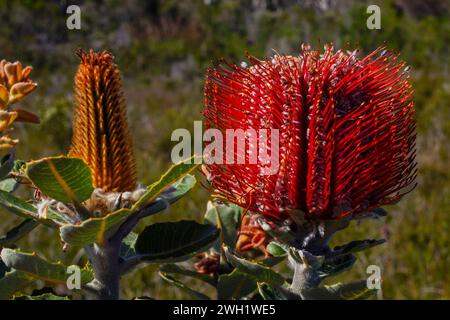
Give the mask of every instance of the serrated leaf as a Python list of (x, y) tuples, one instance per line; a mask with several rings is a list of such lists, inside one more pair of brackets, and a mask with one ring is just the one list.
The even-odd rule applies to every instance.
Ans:
[(315, 288), (311, 289), (302, 293), (303, 298), (307, 300), (358, 300), (367, 299), (373, 295), (378, 291), (375, 289), (367, 289), (367, 283), (364, 279), (360, 281), (358, 281), (345, 284), (339, 283), (332, 285), (319, 288)]
[[(234, 204), (224, 205), (218, 205), (213, 203), (209, 200), (207, 211), (205, 215), (205, 222), (218, 226), (221, 230), (221, 236), (223, 239), (224, 244), (230, 247), (234, 247), (237, 240), (239, 227), (240, 222), (243, 210), (242, 208)], [(213, 247), (215, 252), (220, 253), (221, 244), (219, 240)]]
[(208, 275), (200, 273), (195, 270), (188, 269), (176, 264), (165, 264), (160, 267), (160, 271), (164, 273), (177, 274), (190, 277), (196, 279), (200, 280), (209, 284), (213, 286), (216, 286), (216, 280), (212, 277)]
[(188, 160), (192, 164), (187, 164), (183, 162), (173, 165), (159, 180), (147, 187), (147, 192), (133, 205), (132, 210), (136, 210), (149, 204), (159, 196), (165, 189), (169, 187), (177, 181), (197, 168), (199, 164), (194, 163), (196, 157), (193, 157)]
[(15, 296), (13, 300), (71, 300), (66, 296), (58, 296), (54, 294), (50, 293), (44, 293), (44, 294), (36, 296), (20, 295), (22, 296)]
[(257, 287), (257, 283), (256, 279), (252, 276), (237, 269), (234, 269), (231, 273), (227, 274), (220, 275), (218, 281), (217, 285), (217, 289), (218, 299), (221, 300), (238, 299), (247, 295), (253, 292)]
[(49, 157), (27, 163), (26, 170), (26, 174), (33, 183), (42, 193), (51, 198), (64, 203), (80, 203), (88, 199), (91, 195), (93, 191), (92, 178), (90, 170), (83, 160), (76, 158), (72, 158), (62, 156), (58, 157)]
[[(1, 252), (1, 258), (5, 264), (8, 267), (27, 274), (32, 277), (51, 282), (65, 284), (68, 278), (67, 267), (60, 262), (56, 263), (52, 263), (33, 253), (25, 253), (15, 250), (4, 248)], [(81, 283), (86, 283), (92, 280), (93, 275), (91, 270), (81, 269)]]
[(173, 277), (169, 275), (159, 271), (159, 275), (166, 281), (176, 286), (193, 297), (194, 298), (200, 300), (210, 300), (209, 297), (201, 293), (190, 288), (189, 287)]
[(21, 199), (16, 197), (9, 193), (2, 190), (0, 190), (0, 205), (11, 212), (19, 216), (27, 219), (28, 218), (38, 221), (48, 226), (56, 228), (62, 224), (67, 222), (60, 214), (50, 209), (48, 211), (47, 219), (39, 217), (37, 209), (31, 204)]
[(7, 232), (4, 236), (0, 237), (0, 246), (5, 247), (9, 246), (12, 244), (16, 242), (33, 230), (39, 223), (34, 220), (30, 219), (26, 219), (18, 225), (13, 228)]
[(181, 220), (183, 221), (173, 222), (157, 223), (146, 227), (137, 239), (135, 247), (138, 256), (144, 261), (155, 263), (169, 263), (182, 261), (192, 256), (209, 248), (219, 235), (219, 230), (212, 225), (200, 224), (194, 221)]
[(255, 261), (246, 260), (246, 259), (239, 257), (231, 252), (231, 251), (228, 247), (224, 246), (224, 251), (228, 262), (238, 269), (242, 272), (250, 275), (256, 278), (258, 282), (265, 282), (275, 287), (280, 286), (285, 282), (284, 278), (279, 274), (270, 268), (259, 263)]
[(104, 240), (105, 234), (114, 227), (126, 219), (131, 213), (130, 209), (122, 208), (103, 217), (94, 218), (90, 218), (77, 225), (71, 224), (66, 224), (60, 228), (60, 234), (61, 238), (64, 242), (74, 246), (83, 246), (97, 242), (100, 243)]

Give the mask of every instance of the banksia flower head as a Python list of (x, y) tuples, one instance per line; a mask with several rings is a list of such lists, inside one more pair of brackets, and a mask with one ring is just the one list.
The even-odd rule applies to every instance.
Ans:
[[(331, 45), (325, 46), (324, 52), (316, 51), (304, 44), (300, 56), (275, 56), (271, 59), (262, 61), (250, 56), (251, 66), (222, 63), (207, 71), (204, 92), (204, 112), (206, 128), (214, 128), (224, 132), (228, 129), (278, 130), (278, 150), (273, 151), (279, 161), (277, 173), (270, 175), (263, 174), (264, 166), (260, 164), (220, 164), (214, 163), (207, 165), (207, 176), (216, 194), (252, 211), (283, 220), (294, 212), (302, 211), (308, 218), (325, 219), (335, 219), (349, 214), (361, 215), (373, 208), (394, 202), (410, 190), (416, 175), (415, 148), (415, 124), (411, 85), (409, 79), (409, 70), (396, 54), (381, 47), (362, 59), (357, 52), (334, 51)], [(243, 150), (233, 149), (234, 154)]]
[(127, 122), (126, 108), (119, 69), (113, 62), (113, 57), (111, 53), (105, 51), (97, 53), (92, 51), (86, 52), (79, 50), (77, 54), (81, 60), (75, 78), (75, 108), (73, 124), (73, 137), (69, 156), (81, 158), (91, 169), (94, 187), (110, 192), (123, 192), (135, 190), (137, 186), (135, 162), (132, 145), (132, 141)]

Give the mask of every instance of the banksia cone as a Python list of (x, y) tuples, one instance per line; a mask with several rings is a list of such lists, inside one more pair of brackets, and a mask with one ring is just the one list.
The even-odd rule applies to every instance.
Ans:
[(81, 158), (90, 168), (92, 173), (94, 186), (105, 191), (124, 192), (133, 190), (137, 187), (135, 161), (132, 146), (132, 141), (127, 122), (126, 108), (119, 69), (113, 62), (113, 56), (108, 52), (96, 53), (92, 51), (86, 53), (80, 50), (76, 52), (82, 61), (75, 76), (75, 108), (73, 126), (73, 138), (69, 156)]
[(256, 129), (279, 130), (279, 150), (274, 150), (279, 162), (278, 172), (271, 175), (262, 175), (264, 165), (234, 164), (211, 164), (206, 167), (208, 179), (218, 195), (252, 211), (282, 219), (299, 210), (303, 211), (308, 217), (323, 219), (338, 218), (350, 214), (358, 215), (376, 207), (394, 202), (410, 190), (416, 175), (415, 148), (415, 125), (413, 99), (408, 69), (393, 52), (381, 47), (361, 60), (356, 52), (334, 51), (331, 45), (326, 46), (323, 53), (312, 50), (305, 44), (299, 57), (277, 55), (270, 60), (262, 61), (250, 57), (251, 67), (223, 63), (207, 71), (204, 92), (204, 112), (206, 128), (215, 128), (223, 132), (229, 129)]

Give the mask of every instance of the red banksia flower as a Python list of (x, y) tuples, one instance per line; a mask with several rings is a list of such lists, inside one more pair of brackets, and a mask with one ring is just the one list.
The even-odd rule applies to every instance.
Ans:
[(73, 126), (73, 137), (69, 156), (81, 158), (91, 168), (94, 186), (105, 191), (123, 192), (136, 190), (137, 184), (135, 162), (132, 145), (132, 141), (127, 122), (126, 108), (119, 69), (113, 62), (113, 57), (111, 53), (105, 51), (97, 53), (92, 51), (86, 52), (79, 50), (77, 53), (81, 60), (75, 78), (75, 108)]
[(286, 218), (291, 211), (301, 210), (308, 216), (324, 219), (337, 218), (350, 214), (360, 214), (376, 207), (394, 202), (410, 190), (416, 175), (415, 148), (415, 128), (414, 107), (408, 69), (396, 54), (381, 47), (362, 59), (357, 52), (334, 51), (331, 45), (325, 46), (324, 52), (311, 50), (308, 45), (303, 45), (301, 54), (297, 57), (276, 55), (272, 59), (263, 61), (250, 57), (251, 66), (222, 63), (207, 71), (204, 92), (204, 105), (205, 127), (219, 129), (222, 133), (229, 129), (257, 129), (278, 130), (279, 134), (279, 167), (276, 174), (262, 175), (262, 165), (242, 164), (211, 164), (207, 166), (208, 179), (218, 195), (252, 211), (278, 218)]

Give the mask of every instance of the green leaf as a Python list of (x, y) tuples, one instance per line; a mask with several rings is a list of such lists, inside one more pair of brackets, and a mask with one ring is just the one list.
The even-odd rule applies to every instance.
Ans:
[(159, 275), (166, 281), (176, 286), (193, 297), (194, 298), (200, 300), (210, 300), (209, 297), (201, 293), (190, 288), (178, 280), (174, 278), (169, 275), (159, 271)]
[[(69, 275), (67, 272), (67, 267), (60, 262), (56, 263), (52, 263), (39, 256), (34, 253), (25, 253), (15, 250), (4, 248), (1, 252), (1, 258), (7, 267), (23, 272), (34, 278), (37, 278), (46, 281), (56, 283), (65, 284)], [(86, 283), (92, 280), (93, 275), (91, 270), (81, 269), (81, 283)]]
[(173, 165), (159, 180), (147, 187), (147, 192), (133, 205), (132, 209), (133, 211), (149, 204), (154, 200), (167, 188), (186, 175), (193, 171), (199, 164), (194, 163), (196, 158), (195, 156), (187, 160), (192, 164), (187, 164), (183, 162)]
[(18, 225), (14, 227), (14, 228), (7, 232), (5, 236), (0, 237), (0, 246), (6, 247), (16, 242), (24, 236), (26, 235), (34, 229), (38, 224), (39, 223), (32, 219), (26, 219)]
[(22, 296), (15, 296), (13, 300), (71, 300), (66, 296), (58, 296), (51, 293), (44, 293), (44, 294), (36, 296), (20, 295)]
[(271, 241), (266, 247), (266, 249), (269, 253), (275, 257), (280, 257), (287, 256), (288, 248), (284, 245), (280, 243), (273, 241)]
[(278, 289), (272, 287), (266, 283), (258, 283), (258, 290), (261, 296), (264, 300), (288, 300), (282, 294), (282, 293), (277, 290)]
[(281, 286), (285, 281), (281, 275), (274, 271), (270, 268), (259, 263), (255, 261), (246, 260), (246, 259), (239, 257), (232, 253), (228, 247), (224, 246), (224, 251), (228, 262), (244, 273), (254, 276), (258, 282), (265, 282), (275, 287)]
[(356, 261), (356, 257), (352, 254), (346, 254), (348, 255), (341, 256), (331, 259), (325, 259), (325, 260), (319, 270), (321, 279), (330, 276), (335, 276), (343, 272), (349, 270), (353, 266)]
[(194, 221), (181, 220), (183, 221), (173, 222), (157, 223), (146, 227), (137, 239), (135, 248), (138, 255), (144, 261), (155, 263), (165, 263), (182, 261), (192, 256), (209, 248), (219, 235), (219, 230), (211, 225), (200, 224)]
[(83, 160), (76, 158), (72, 158), (61, 156), (59, 157), (49, 157), (27, 163), (26, 172), (28, 177), (41, 192), (51, 198), (64, 203), (80, 203), (88, 199), (91, 195), (93, 191), (92, 178), (90, 170)]
[(90, 218), (77, 225), (71, 224), (66, 224), (60, 228), (60, 234), (61, 238), (64, 242), (74, 246), (83, 246), (97, 242), (97, 243), (101, 243), (104, 241), (106, 232), (107, 232), (116, 226), (129, 216), (131, 212), (130, 209), (122, 208), (103, 217), (94, 218)]
[(253, 292), (257, 287), (257, 283), (254, 277), (241, 271), (235, 268), (231, 273), (227, 274), (220, 275), (218, 281), (217, 287), (218, 299), (221, 300), (238, 299), (247, 295)]
[(196, 279), (200, 280), (209, 284), (213, 286), (216, 286), (216, 280), (212, 277), (208, 275), (200, 273), (195, 270), (187, 269), (179, 265), (175, 264), (165, 264), (160, 267), (160, 271), (164, 273), (177, 274), (190, 277)]
[(0, 190), (2, 190), (10, 193), (16, 190), (19, 184), (15, 178), (7, 178), (5, 179), (0, 181)]
[(368, 249), (381, 244), (385, 243), (387, 241), (384, 239), (365, 239), (367, 240), (363, 240), (351, 241), (350, 243), (343, 245), (334, 247), (333, 251), (331, 254), (333, 258), (339, 256), (347, 255), (348, 254), (357, 252)]
[(367, 299), (373, 295), (378, 291), (375, 289), (367, 289), (367, 283), (364, 279), (360, 281), (358, 281), (345, 284), (339, 283), (333, 285), (317, 288), (310, 289), (302, 294), (303, 298), (307, 300), (360, 300)]
[(242, 208), (234, 204), (224, 205), (219, 205), (212, 203), (214, 202), (209, 201), (207, 211), (205, 215), (205, 222), (218, 226), (221, 230), (221, 237), (224, 237), (216, 243), (213, 248), (218, 253), (220, 253), (221, 243), (222, 240), (224, 244), (230, 247), (234, 247), (237, 240), (239, 227), (240, 222), (243, 210)]
[(182, 178), (175, 183), (164, 190), (159, 194), (157, 198), (151, 202), (151, 204), (146, 206), (145, 209), (147, 211), (146, 216), (148, 216), (159, 212), (167, 208), (171, 204), (175, 202), (185, 195), (189, 191), (190, 191), (195, 184), (196, 180), (194, 176), (188, 174)]
[(2, 276), (4, 277), (0, 277), (0, 300), (5, 300), (11, 298), (15, 293), (31, 284), (35, 279), (35, 278), (30, 275), (26, 273), (15, 270), (11, 270)]
[(56, 228), (63, 224), (67, 222), (62, 215), (48, 208), (48, 213), (47, 218), (39, 217), (37, 209), (31, 204), (21, 199), (16, 197), (9, 193), (2, 190), (0, 190), (0, 205), (11, 212), (17, 215), (27, 219), (28, 218), (33, 219), (42, 223), (48, 226)]

